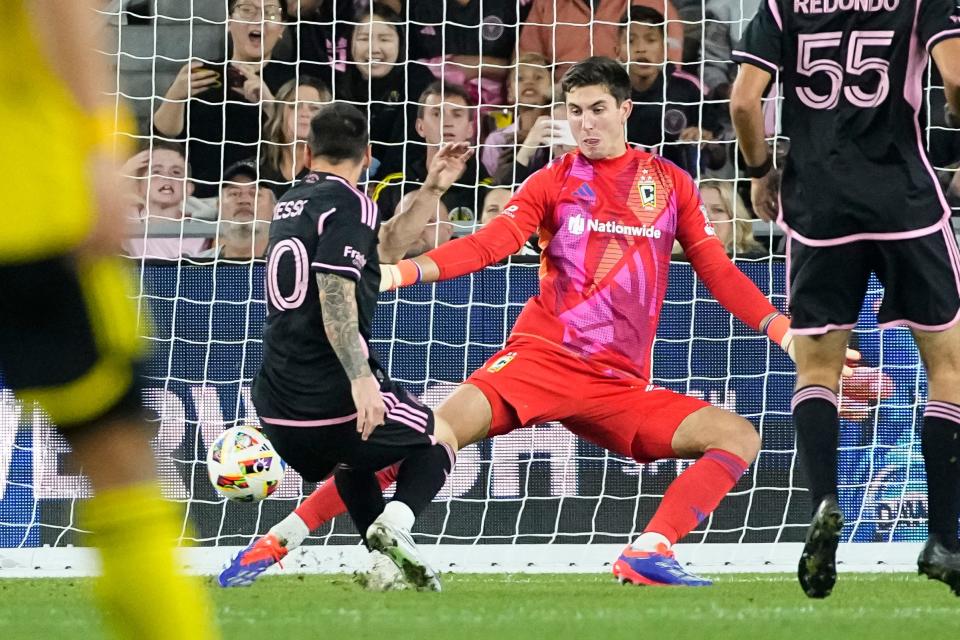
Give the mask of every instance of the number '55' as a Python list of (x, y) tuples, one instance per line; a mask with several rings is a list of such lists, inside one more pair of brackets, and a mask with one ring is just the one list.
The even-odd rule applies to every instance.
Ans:
[[(819, 73), (826, 73), (832, 85), (829, 94), (818, 94), (808, 87), (796, 87), (798, 98), (810, 108), (823, 110), (835, 108), (839, 101), (841, 90), (846, 100), (855, 106), (868, 108), (880, 105), (888, 95), (890, 83), (888, 71), (890, 64), (886, 59), (866, 56), (865, 48), (886, 48), (892, 43), (894, 31), (852, 31), (850, 36), (845, 67), (829, 57), (814, 58), (816, 54), (836, 54), (836, 50), (842, 43), (843, 32), (831, 32), (799, 35), (797, 73), (809, 77)], [(879, 73), (879, 84), (872, 94), (856, 86), (844, 83), (845, 75), (859, 77), (869, 72)], [(828, 52), (823, 49), (834, 50)]]

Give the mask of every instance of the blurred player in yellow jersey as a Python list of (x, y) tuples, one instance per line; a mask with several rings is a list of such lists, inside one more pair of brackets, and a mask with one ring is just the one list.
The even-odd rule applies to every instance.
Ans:
[(120, 638), (204, 639), (217, 637), (204, 593), (198, 584), (177, 573), (173, 547), (183, 519), (159, 496), (148, 427), (139, 401), (137, 318), (118, 253), (123, 234), (122, 197), (114, 153), (116, 106), (108, 95), (108, 64), (96, 50), (103, 23), (96, 13), (98, 0), (3, 0), (0, 4), (0, 20), (8, 33), (0, 42), (0, 174), (8, 186), (0, 203), (0, 365), (5, 381), (25, 402), (37, 401), (67, 437), (79, 462), (92, 481), (96, 495), (86, 506), (82, 524), (91, 531), (102, 558), (102, 575), (95, 592), (107, 621)]

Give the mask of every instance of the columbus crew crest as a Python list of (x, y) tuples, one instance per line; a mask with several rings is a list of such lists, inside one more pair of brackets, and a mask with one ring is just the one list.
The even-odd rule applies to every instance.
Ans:
[(502, 369), (516, 357), (516, 352), (510, 352), (496, 359), (486, 370), (490, 373), (496, 373)]
[(652, 182), (639, 182), (637, 186), (641, 199), (641, 206), (651, 208), (656, 207), (657, 202), (656, 193), (656, 184)]

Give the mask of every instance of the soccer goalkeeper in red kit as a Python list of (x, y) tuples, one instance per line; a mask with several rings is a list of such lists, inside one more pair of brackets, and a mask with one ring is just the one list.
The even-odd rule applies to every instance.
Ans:
[[(668, 458), (698, 458), (669, 487), (653, 518), (613, 564), (615, 577), (637, 584), (704, 586), (711, 582), (687, 571), (674, 557), (671, 547), (713, 512), (755, 458), (760, 446), (759, 435), (748, 420), (703, 401), (651, 384), (651, 352), (668, 280), (673, 241), (679, 241), (692, 265), (717, 300), (748, 326), (763, 332), (789, 352), (789, 322), (729, 260), (710, 223), (691, 176), (660, 156), (626, 147), (624, 125), (631, 112), (629, 76), (619, 63), (609, 58), (592, 57), (573, 66), (563, 77), (568, 119), (579, 147), (529, 177), (499, 216), (475, 234), (445, 244), (416, 259), (383, 266), (381, 289), (453, 278), (482, 269), (514, 253), (537, 228), (542, 248), (539, 294), (528, 301), (504, 347), (454, 391), (436, 411), (453, 427), (460, 447), (534, 424), (557, 421), (585, 440), (642, 463)], [(288, 520), (298, 518), (300, 533), (340, 507), (331, 482), (250, 549), (272, 536), (284, 550), (290, 547)]]

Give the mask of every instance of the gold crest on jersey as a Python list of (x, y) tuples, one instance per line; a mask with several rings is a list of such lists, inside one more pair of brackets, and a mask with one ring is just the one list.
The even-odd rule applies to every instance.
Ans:
[(486, 370), (490, 373), (496, 373), (502, 369), (516, 357), (516, 352), (509, 352), (499, 358), (490, 365)]
[(657, 204), (656, 191), (656, 183), (652, 182), (638, 182), (637, 187), (641, 197), (641, 206), (648, 208), (655, 208)]

